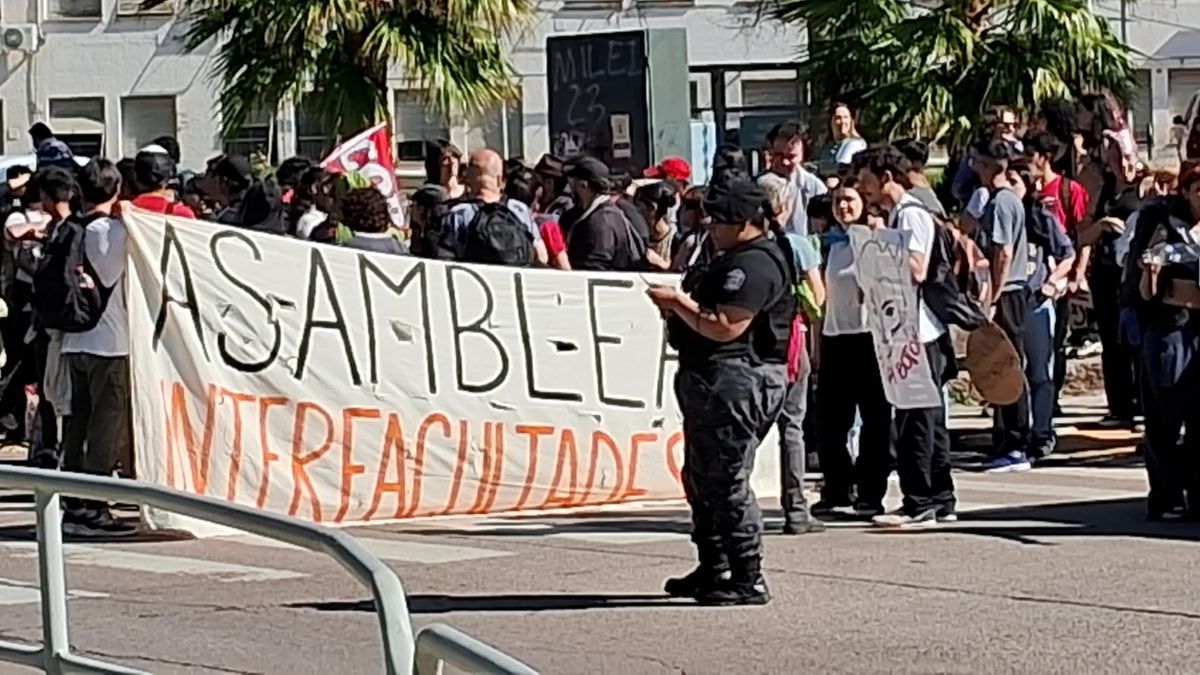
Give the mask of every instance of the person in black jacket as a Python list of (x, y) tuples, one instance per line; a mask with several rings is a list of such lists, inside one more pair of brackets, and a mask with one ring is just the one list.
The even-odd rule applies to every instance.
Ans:
[(592, 158), (582, 158), (567, 173), (577, 205), (583, 210), (568, 233), (567, 252), (572, 269), (599, 271), (632, 271), (645, 268), (645, 244), (635, 231), (629, 220), (615, 203), (611, 191), (612, 184), (609, 169), (602, 161)]

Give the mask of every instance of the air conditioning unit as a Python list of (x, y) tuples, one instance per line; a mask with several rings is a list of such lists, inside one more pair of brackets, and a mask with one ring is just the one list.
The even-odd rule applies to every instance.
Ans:
[(0, 24), (0, 45), (4, 52), (19, 52), (34, 53), (42, 46), (42, 37), (37, 24)]

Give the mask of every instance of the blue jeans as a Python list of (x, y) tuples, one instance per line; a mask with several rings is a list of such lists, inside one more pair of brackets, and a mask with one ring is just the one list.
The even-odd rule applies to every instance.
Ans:
[(1054, 352), (1055, 304), (1053, 300), (1046, 299), (1037, 304), (1031, 303), (1024, 333), (1024, 341), (1026, 360), (1026, 376), (1030, 392), (1031, 424), (1031, 448), (1036, 448), (1054, 441), (1053, 418), (1055, 400), (1054, 369)]

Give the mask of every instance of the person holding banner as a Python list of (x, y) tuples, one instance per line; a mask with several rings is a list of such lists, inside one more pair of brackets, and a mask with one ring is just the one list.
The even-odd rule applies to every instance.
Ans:
[[(886, 376), (901, 381), (923, 376), (933, 380), (904, 383), (910, 392), (923, 392), (910, 400), (894, 400), (895, 412), (897, 466), (904, 503), (899, 512), (877, 516), (874, 520), (878, 526), (907, 528), (934, 525), (939, 521), (956, 520), (956, 501), (950, 463), (950, 443), (944, 400), (940, 394), (943, 384), (953, 376), (955, 365), (953, 349), (945, 327), (926, 302), (918, 300), (916, 308), (917, 328), (912, 351), (905, 345), (895, 369)], [(859, 191), (867, 202), (887, 212), (888, 229), (900, 233), (906, 255), (905, 278), (894, 281), (914, 284), (919, 292), (926, 278), (938, 226), (929, 211), (906, 190), (908, 159), (892, 145), (871, 148), (856, 156), (855, 163)]]
[(781, 412), (787, 388), (787, 357), (796, 303), (792, 290), (791, 256), (786, 240), (773, 240), (765, 236), (769, 228), (764, 193), (748, 177), (710, 186), (704, 205), (711, 218), (710, 238), (722, 253), (702, 272), (691, 277), (685, 290), (670, 286), (651, 286), (646, 293), (667, 316), (668, 338), (680, 353), (675, 388), (683, 418), (685, 449), (683, 483), (692, 513), (692, 539), (698, 550), (699, 566), (687, 576), (668, 580), (664, 588), (670, 596), (694, 598), (703, 605), (764, 605), (771, 599), (762, 573), (762, 516), (749, 482), (756, 451)]

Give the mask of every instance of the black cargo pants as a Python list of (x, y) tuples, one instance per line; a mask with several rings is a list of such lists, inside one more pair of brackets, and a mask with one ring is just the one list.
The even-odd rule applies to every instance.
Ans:
[(786, 365), (752, 365), (748, 359), (716, 360), (697, 367), (681, 367), (676, 376), (675, 390), (683, 417), (685, 441), (685, 459), (682, 475), (685, 492), (692, 511), (693, 530), (692, 539), (697, 548), (701, 565), (714, 569), (729, 569), (736, 575), (757, 575), (761, 568), (763, 522), (761, 512), (749, 483), (757, 449), (780, 414), (787, 389)]

